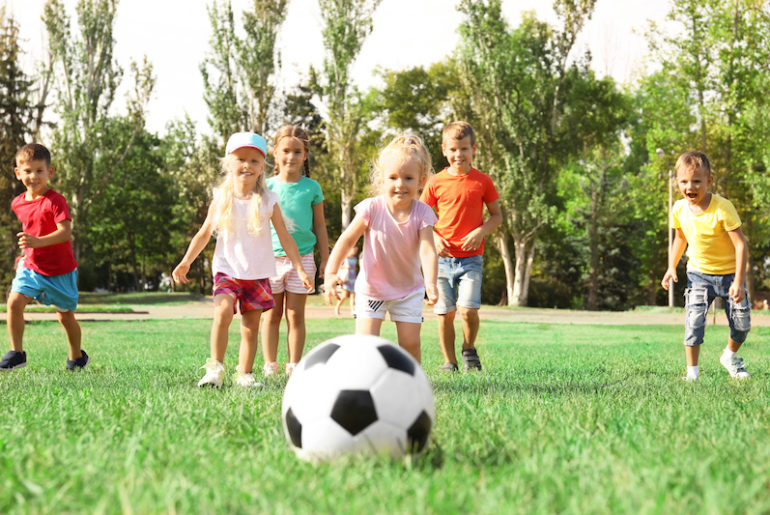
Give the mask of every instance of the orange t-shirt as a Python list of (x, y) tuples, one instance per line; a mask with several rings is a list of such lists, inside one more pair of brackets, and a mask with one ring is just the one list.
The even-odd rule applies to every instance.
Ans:
[(465, 251), (461, 248), (463, 238), (473, 230), (483, 225), (483, 216), (484, 206), (498, 199), (499, 195), (490, 177), (483, 173), (473, 168), (466, 174), (458, 176), (450, 174), (446, 168), (443, 171), (433, 176), (426, 186), (421, 196), (421, 200), (430, 206), (436, 208), (438, 219), (434, 229), (441, 237), (449, 243), (448, 252), (455, 257), (467, 257), (483, 254), (484, 241), (477, 250)]

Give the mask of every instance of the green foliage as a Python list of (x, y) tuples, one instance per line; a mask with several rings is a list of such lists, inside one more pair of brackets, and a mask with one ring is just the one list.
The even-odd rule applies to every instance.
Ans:
[[(722, 512), (761, 513), (769, 510), (770, 451), (767, 371), (770, 359), (754, 342), (768, 338), (768, 328), (758, 328), (742, 351), (755, 376), (749, 382), (733, 382), (717, 362), (727, 331), (724, 326), (708, 330), (702, 353), (702, 375), (699, 384), (682, 382), (681, 326), (603, 326), (482, 322), (479, 349), (486, 370), (481, 374), (441, 375), (435, 370), (442, 361), (433, 320), (424, 326), (424, 364), (434, 390), (437, 419), (426, 454), (416, 460), (352, 459), (316, 466), (299, 461), (285, 442), (280, 416), (285, 379), (269, 380), (261, 391), (241, 391), (227, 384), (220, 392), (195, 387), (208, 347), (209, 320), (160, 320), (143, 322), (83, 323), (84, 343), (93, 360), (83, 373), (65, 372), (66, 345), (57, 323), (28, 324), (28, 368), (0, 376), (0, 510), (4, 513), (92, 512), (323, 513), (638, 513)], [(309, 347), (352, 328), (352, 320), (313, 320), (308, 335)], [(237, 346), (232, 344), (225, 361), (230, 372), (235, 367)], [(384, 335), (394, 338), (393, 324), (384, 324)], [(240, 335), (234, 323), (229, 334), (234, 343)]]
[(5, 6), (0, 8), (0, 164), (0, 226), (4, 228), (0, 233), (0, 283), (3, 287), (3, 292), (9, 286), (14, 274), (14, 260), (19, 253), (15, 234), (22, 228), (10, 208), (13, 198), (25, 190), (14, 174), (16, 150), (25, 143), (30, 131), (33, 108), (31, 97), (32, 81), (21, 67), (22, 50), (19, 45), (19, 28), (12, 16), (5, 16)]

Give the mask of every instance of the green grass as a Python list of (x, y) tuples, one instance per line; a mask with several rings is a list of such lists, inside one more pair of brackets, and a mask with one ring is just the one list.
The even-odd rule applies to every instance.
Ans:
[[(742, 352), (754, 377), (743, 384), (730, 380), (717, 362), (726, 337), (725, 327), (710, 327), (702, 353), (702, 380), (696, 384), (683, 383), (682, 326), (594, 326), (483, 322), (479, 341), (484, 373), (443, 376), (435, 372), (440, 362), (434, 321), (424, 324), (424, 365), (434, 386), (437, 420), (428, 451), (418, 460), (353, 459), (317, 466), (298, 461), (285, 442), (279, 417), (284, 380), (269, 381), (260, 392), (198, 390), (195, 385), (207, 354), (208, 320), (83, 323), (84, 345), (93, 358), (89, 369), (79, 374), (63, 371), (66, 349), (60, 328), (52, 322), (29, 323), (26, 334), (29, 367), (0, 377), (0, 513), (118, 512), (291, 513), (621, 513), (767, 513), (770, 509), (770, 414), (768, 384), (770, 365), (763, 343), (770, 335), (768, 328), (755, 328)], [(350, 320), (309, 320), (309, 346), (353, 328)], [(227, 368), (235, 366), (237, 345), (229, 346)], [(383, 336), (394, 338), (393, 324), (385, 323)], [(238, 336), (233, 324), (231, 342)]]
[[(89, 305), (77, 310), (78, 313), (132, 313), (135, 311), (129, 307), (111, 306), (107, 306)], [(55, 306), (33, 305), (27, 305), (24, 312), (37, 313), (54, 313), (57, 311)], [(7, 312), (7, 306), (4, 304), (0, 306), (0, 312), (5, 313)]]
[(123, 304), (136, 305), (174, 305), (183, 304), (192, 301), (202, 300), (204, 297), (198, 294), (185, 292), (170, 292), (166, 293), (150, 292), (118, 293), (109, 293), (79, 292), (79, 305), (102, 304), (115, 304), (119, 305)]

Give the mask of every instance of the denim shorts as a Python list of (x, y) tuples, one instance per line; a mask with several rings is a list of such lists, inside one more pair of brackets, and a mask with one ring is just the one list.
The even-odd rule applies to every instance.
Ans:
[(12, 291), (20, 293), (28, 297), (33, 298), (45, 305), (54, 305), (60, 312), (72, 311), (76, 310), (79, 297), (77, 286), (78, 273), (77, 269), (69, 273), (53, 276), (46, 276), (35, 271), (27, 268), (20, 264), (17, 268), (16, 275), (12, 283)]
[(729, 323), (731, 339), (738, 343), (743, 343), (746, 339), (751, 327), (750, 316), (750, 302), (744, 285), (744, 299), (737, 305), (729, 296), (729, 289), (734, 279), (734, 274), (716, 275), (705, 274), (695, 271), (687, 271), (687, 288), (684, 293), (686, 304), (686, 315), (684, 345), (689, 346), (696, 346), (702, 344), (705, 331), (707, 312), (714, 299), (718, 297), (724, 299), (725, 303), (724, 309)]
[(438, 278), (437, 282), (439, 298), (434, 307), (434, 313), (442, 315), (456, 310), (457, 306), (467, 308), (478, 309), (481, 305), (481, 291), (483, 260), (483, 255), (466, 257), (448, 257), (438, 256)]

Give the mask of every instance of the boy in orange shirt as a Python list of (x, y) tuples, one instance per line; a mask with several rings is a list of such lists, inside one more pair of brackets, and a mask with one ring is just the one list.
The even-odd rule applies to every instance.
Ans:
[[(472, 127), (467, 122), (457, 121), (446, 126), (442, 133), (442, 153), (447, 159), (449, 166), (431, 178), (422, 193), (421, 200), (437, 210), (438, 221), (434, 228), (434, 239), (439, 258), (438, 282), (439, 298), (433, 310), (439, 317), (439, 339), (446, 362), (439, 369), (445, 372), (456, 372), (458, 368), (455, 352), (455, 332), (454, 325), (455, 313), (459, 311), (462, 321), (463, 335), (462, 354), (464, 370), (481, 370), (481, 363), (475, 345), (480, 323), (478, 313), (480, 306), (483, 259), (484, 237), (502, 223), (502, 216), (498, 200), (499, 196), (490, 177), (472, 167), (472, 161), (476, 151), (475, 136)], [(489, 213), (488, 219), (484, 221), (484, 205)]]

